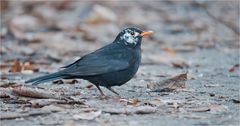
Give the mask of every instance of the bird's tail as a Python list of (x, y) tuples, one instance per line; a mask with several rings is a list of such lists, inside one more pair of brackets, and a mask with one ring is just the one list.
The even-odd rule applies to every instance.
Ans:
[(63, 73), (57, 72), (55, 73), (54, 73), (46, 75), (31, 79), (26, 81), (25, 83), (33, 83), (31, 84), (35, 85), (46, 82), (58, 79), (61, 79), (65, 77), (61, 74)]

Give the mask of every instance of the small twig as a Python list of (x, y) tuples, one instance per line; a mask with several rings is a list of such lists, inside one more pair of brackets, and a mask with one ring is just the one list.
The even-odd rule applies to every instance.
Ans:
[(31, 106), (36, 108), (46, 106), (52, 104), (84, 104), (84, 102), (82, 101), (77, 101), (69, 99), (61, 99), (63, 100), (55, 99), (33, 99), (35, 100), (31, 100), (28, 102), (32, 105)]

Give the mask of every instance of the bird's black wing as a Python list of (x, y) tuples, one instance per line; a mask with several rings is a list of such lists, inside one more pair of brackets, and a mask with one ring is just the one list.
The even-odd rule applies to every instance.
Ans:
[(87, 55), (66, 67), (67, 68), (62, 71), (65, 74), (63, 75), (72, 76), (87, 76), (98, 75), (106, 73), (124, 70), (128, 68), (129, 67), (129, 63), (124, 57), (122, 54), (121, 49), (114, 49), (114, 47), (107, 47), (109, 48), (101, 49), (88, 55)]

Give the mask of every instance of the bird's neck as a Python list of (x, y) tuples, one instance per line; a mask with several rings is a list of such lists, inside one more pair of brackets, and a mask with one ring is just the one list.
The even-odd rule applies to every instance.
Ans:
[(115, 39), (114, 43), (118, 43), (117, 44), (126, 48), (130, 48), (134, 49), (137, 48), (141, 48), (141, 42), (140, 42), (136, 44), (132, 43), (129, 43), (124, 40)]

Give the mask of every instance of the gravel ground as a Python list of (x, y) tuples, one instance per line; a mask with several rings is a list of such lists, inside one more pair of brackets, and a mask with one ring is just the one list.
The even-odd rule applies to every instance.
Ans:
[[(146, 126), (173, 125), (227, 125), (234, 126), (240, 125), (240, 93), (239, 44), (239, 1), (216, 2), (212, 1), (184, 1), (180, 2), (172, 1), (148, 1), (132, 2), (128, 1), (120, 2), (82, 2), (63, 0), (56, 2), (48, 2), (44, 1), (36, 2), (19, 2), (15, 1), (7, 2), (1, 1), (1, 25), (1, 74), (0, 89), (1, 93), (0, 108), (0, 122), (1, 126), (24, 126), (53, 125), (76, 126), (121, 126), (126, 125), (133, 126), (137, 125)], [(145, 30), (152, 30), (156, 33), (150, 38), (143, 39), (142, 48), (142, 62), (138, 72), (134, 78), (124, 85), (119, 87), (112, 87), (120, 94), (121, 98), (101, 87), (109, 98), (103, 99), (97, 89), (85, 80), (66, 80), (51, 82), (36, 86), (28, 85), (23, 82), (28, 79), (56, 71), (62, 66), (70, 63), (82, 56), (111, 42), (119, 31), (128, 26), (135, 26)], [(180, 78), (170, 79), (181, 74), (187, 75), (187, 81)], [(167, 87), (171, 88), (174, 83), (174, 90), (162, 91), (157, 90)], [(161, 84), (153, 88), (153, 84)], [(19, 87), (28, 91), (23, 92)]]

